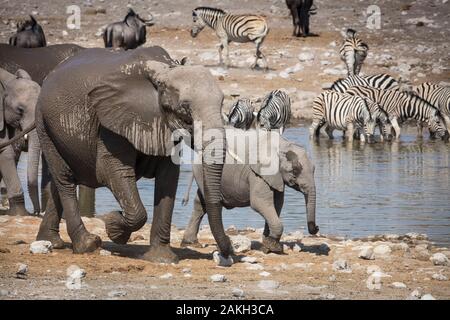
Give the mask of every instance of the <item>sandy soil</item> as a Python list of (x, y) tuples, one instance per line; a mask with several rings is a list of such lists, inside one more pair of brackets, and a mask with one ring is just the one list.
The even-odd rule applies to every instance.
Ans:
[[(123, 246), (113, 244), (106, 236), (103, 222), (95, 218), (83, 218), (88, 230), (102, 237), (104, 242), (102, 248), (112, 254), (106, 256), (99, 250), (91, 254), (74, 255), (69, 247), (46, 254), (31, 254), (30, 249), (41, 219), (34, 217), (19, 218), (0, 216), (0, 299), (240, 299), (232, 294), (235, 288), (242, 289), (245, 299), (409, 299), (413, 291), (418, 289), (420, 296), (430, 294), (437, 299), (450, 299), (450, 266), (435, 266), (429, 259), (432, 254), (440, 252), (450, 258), (450, 251), (445, 248), (437, 248), (419, 236), (404, 236), (386, 235), (357, 240), (341, 239), (323, 236), (313, 237), (303, 236), (298, 233), (287, 235), (282, 239), (287, 246), (284, 255), (264, 254), (261, 250), (261, 230), (228, 230), (231, 237), (240, 234), (252, 240), (252, 249), (234, 256), (235, 264), (229, 268), (217, 267), (212, 258), (212, 252), (217, 250), (208, 227), (201, 230), (199, 239), (205, 248), (179, 248), (183, 232), (173, 225), (171, 237), (174, 249), (181, 259), (176, 265), (150, 263), (139, 258), (148, 248), (150, 226), (146, 225), (143, 229), (133, 234), (129, 243)], [(85, 270), (86, 274), (79, 289), (69, 289), (66, 285), (67, 278), (66, 269), (73, 264)], [(391, 253), (378, 256), (375, 249), (375, 260), (365, 260), (357, 256), (365, 245), (374, 248), (381, 245), (389, 246)], [(367, 283), (369, 277), (368, 270), (374, 265), (378, 266), (386, 277), (381, 277), (381, 287), (370, 289)], [(28, 265), (27, 279), (18, 279), (16, 273), (20, 263)], [(279, 287), (268, 290), (259, 288), (261, 280), (274, 280)], [(335, 270), (334, 263), (343, 259), (348, 266), (347, 270)], [(215, 274), (223, 274), (226, 278), (225, 282), (215, 283), (209, 278)], [(253, 257), (257, 259), (257, 265), (239, 261), (244, 257)], [(63, 239), (69, 242), (63, 222), (61, 228)], [(393, 282), (402, 282), (406, 288), (393, 288)], [(160, 278), (167, 273), (173, 275), (168, 279)], [(262, 276), (260, 272), (268, 272), (269, 276)], [(299, 252), (291, 249), (296, 245)]]

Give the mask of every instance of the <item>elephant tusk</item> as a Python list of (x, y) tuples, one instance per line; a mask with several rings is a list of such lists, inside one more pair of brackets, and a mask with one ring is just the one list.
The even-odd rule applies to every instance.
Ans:
[(228, 153), (230, 154), (233, 159), (240, 163), (244, 164), (244, 160), (243, 162), (241, 158), (230, 149), (227, 149)]

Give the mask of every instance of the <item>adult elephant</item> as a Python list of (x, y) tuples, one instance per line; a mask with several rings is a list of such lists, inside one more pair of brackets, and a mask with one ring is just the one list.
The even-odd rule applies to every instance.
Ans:
[(87, 231), (80, 217), (75, 188), (78, 183), (94, 188), (105, 186), (112, 191), (124, 211), (108, 213), (104, 219), (109, 238), (118, 244), (125, 244), (132, 232), (141, 228), (146, 221), (147, 215), (137, 189), (136, 182), (140, 177), (155, 178), (154, 209), (149, 251), (144, 255), (144, 259), (161, 262), (176, 262), (178, 258), (170, 249), (170, 228), (180, 166), (172, 162), (170, 155), (172, 151), (172, 131), (179, 129), (192, 130), (194, 121), (200, 121), (203, 133), (196, 142), (203, 151), (203, 169), (205, 202), (212, 231), (223, 256), (228, 257), (231, 251), (231, 244), (223, 229), (220, 183), (224, 157), (225, 141), (221, 116), (223, 94), (209, 71), (205, 67), (177, 65), (160, 46), (126, 51), (118, 51), (103, 49), (87, 49), (57, 67), (47, 78), (43, 85), (36, 112), (36, 126), (44, 154), (48, 162), (52, 178), (52, 195), (38, 233), (37, 240), (50, 240), (57, 248), (63, 244), (58, 231), (59, 222), (63, 210), (74, 253), (91, 252), (101, 245), (101, 239)]
[[(13, 215), (27, 215), (31, 214), (25, 208), (24, 195), (18, 175), (16, 166), (17, 156), (21, 150), (14, 150), (13, 146), (18, 137), (21, 130), (27, 128), (32, 128), (35, 118), (35, 109), (40, 90), (39, 86), (36, 82), (32, 81), (29, 75), (23, 70), (18, 70), (16, 74), (12, 74), (0, 68), (0, 181), (3, 179), (6, 186), (9, 203), (10, 208), (8, 214)], [(38, 190), (38, 172), (40, 153), (40, 148), (36, 130), (34, 130), (28, 133), (28, 160), (27, 167), (28, 189), (34, 208), (34, 213), (40, 213), (40, 208)], [(10, 144), (3, 148), (2, 145)]]
[[(30, 75), (32, 80), (41, 85), (49, 73), (61, 62), (85, 49), (86, 48), (73, 44), (61, 44), (38, 48), (20, 48), (5, 44), (0, 44), (0, 67), (11, 73), (16, 73), (18, 69), (23, 69)], [(45, 212), (47, 199), (49, 192), (48, 188), (49, 176), (44, 174), (42, 177), (42, 193), (41, 210)], [(47, 167), (45, 161), (43, 161), (43, 167)], [(38, 174), (36, 171), (36, 179)]]

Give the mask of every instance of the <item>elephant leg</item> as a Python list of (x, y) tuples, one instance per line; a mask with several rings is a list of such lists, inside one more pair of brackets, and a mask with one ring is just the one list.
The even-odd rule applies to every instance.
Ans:
[(31, 214), (25, 208), (24, 194), (21, 185), (19, 177), (17, 171), (15, 159), (16, 156), (12, 146), (7, 146), (0, 154), (0, 168), (7, 191), (7, 195), (9, 202), (9, 209), (7, 213), (9, 215), (14, 215), (26, 216)]
[[(62, 208), (67, 226), (67, 230), (72, 242), (72, 248), (74, 253), (82, 253), (91, 252), (97, 249), (101, 244), (101, 238), (90, 233), (86, 229), (80, 215), (76, 194), (76, 187), (73, 174), (69, 166), (61, 156), (53, 143), (44, 130), (38, 127), (39, 138), (51, 173), (52, 184), (54, 184), (60, 199)], [(57, 224), (53, 221), (52, 225)]]
[(61, 238), (59, 232), (59, 227), (62, 216), (63, 210), (59, 195), (54, 185), (50, 181), (45, 185), (49, 193), (47, 198), (46, 209), (45, 214), (39, 228), (39, 231), (36, 240), (45, 240), (50, 241), (55, 249), (61, 249), (65, 248), (65, 243)]
[(150, 237), (150, 250), (144, 254), (143, 258), (149, 261), (167, 263), (174, 263), (178, 262), (178, 258), (170, 247), (170, 234), (172, 217), (176, 194), (178, 182), (180, 167), (172, 162), (169, 156), (159, 162), (156, 172), (155, 183), (154, 206), (153, 218)]
[(197, 194), (194, 201), (194, 206), (191, 218), (185, 231), (183, 237), (181, 244), (183, 246), (193, 246), (191, 245), (197, 246), (199, 245), (197, 236), (202, 219), (206, 213), (204, 202), (204, 200), (201, 195), (199, 188)]

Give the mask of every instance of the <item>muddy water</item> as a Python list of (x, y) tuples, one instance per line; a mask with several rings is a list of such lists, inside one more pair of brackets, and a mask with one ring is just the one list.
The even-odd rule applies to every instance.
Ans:
[[(317, 222), (322, 233), (350, 237), (355, 237), (385, 233), (403, 234), (409, 232), (427, 233), (432, 240), (450, 246), (450, 146), (440, 141), (430, 141), (427, 136), (422, 140), (417, 140), (413, 129), (406, 130), (399, 142), (391, 143), (362, 144), (358, 142), (344, 143), (339, 135), (331, 141), (323, 137), (318, 144), (309, 142), (306, 126), (286, 129), (285, 136), (306, 147), (316, 166), (317, 203)], [(288, 188), (282, 215), (285, 231), (302, 230), (306, 232), (305, 208), (303, 195)], [(173, 223), (181, 228), (186, 226), (190, 216), (195, 188), (191, 191), (191, 201), (187, 207), (181, 206), (181, 199), (187, 186), (191, 168), (186, 165), (182, 169), (173, 219)], [(224, 210), (224, 226), (234, 225), (240, 228), (248, 226), (259, 228), (263, 227), (264, 221), (257, 213), (248, 208)], [(108, 188), (97, 189), (97, 198), (96, 209), (99, 214), (120, 208)], [(154, 184), (152, 180), (141, 180), (138, 184), (141, 196), (151, 218), (152, 213)], [(25, 165), (26, 153), (19, 164), (21, 180), (25, 182)], [(27, 198), (27, 207), (31, 209), (31, 203)], [(206, 216), (203, 223), (207, 223)]]

